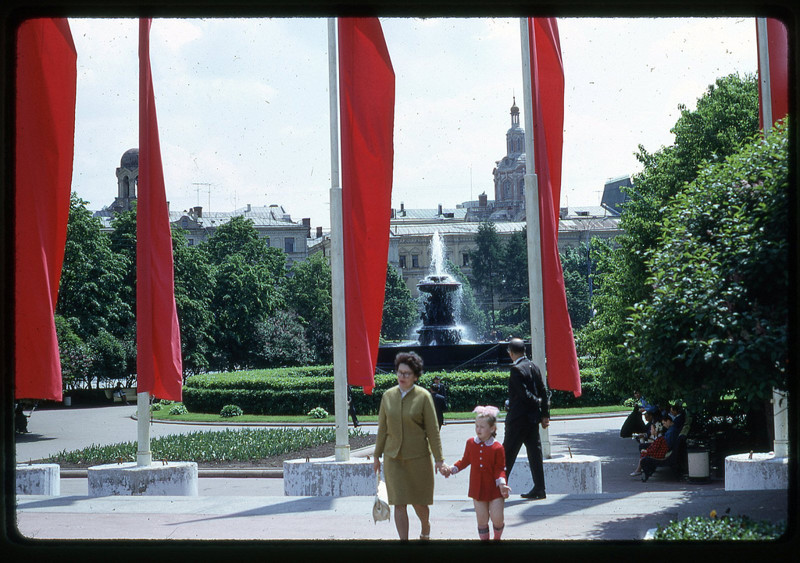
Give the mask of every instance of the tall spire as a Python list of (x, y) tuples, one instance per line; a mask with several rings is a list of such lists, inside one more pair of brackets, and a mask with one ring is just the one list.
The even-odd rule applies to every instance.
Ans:
[(525, 151), (525, 143), (524, 132), (520, 125), (520, 113), (519, 108), (516, 104), (515, 99), (515, 95), (512, 98), (512, 105), (510, 110), (511, 120), (511, 126), (507, 133), (507, 156), (516, 158)]
[(511, 118), (511, 124), (512, 128), (519, 128), (519, 109), (515, 102), (515, 96), (512, 96), (512, 106), (510, 110)]

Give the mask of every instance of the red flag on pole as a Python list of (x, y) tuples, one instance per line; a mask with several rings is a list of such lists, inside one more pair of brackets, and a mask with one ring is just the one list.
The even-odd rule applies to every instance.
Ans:
[[(789, 68), (788, 33), (786, 26), (779, 20), (771, 18), (763, 18), (762, 22), (765, 26), (765, 34), (757, 32), (757, 47), (759, 55), (759, 95), (760, 107), (759, 116), (761, 129), (764, 129), (764, 107), (768, 102), (772, 123), (768, 124), (768, 128), (788, 114), (789, 96), (788, 74)], [(765, 84), (769, 87), (769, 92), (762, 91)]]
[(17, 34), (15, 190), (15, 398), (62, 400), (62, 377), (54, 317), (66, 241), (73, 160), (76, 92), (76, 52), (67, 19), (33, 19), (21, 23)]
[(348, 384), (363, 387), (366, 394), (372, 394), (381, 326), (388, 253), (393, 162), (393, 138), (395, 83), (394, 72), (378, 18), (340, 18), (338, 22), (341, 139), (342, 149), (342, 199)]
[(139, 19), (139, 188), (137, 204), (137, 392), (147, 392), (158, 398), (180, 401), (182, 397), (182, 367), (180, 333), (174, 294), (174, 275), (171, 233), (165, 191), (149, 52), (150, 19)]
[(556, 18), (528, 18), (528, 27), (530, 51), (534, 150), (539, 199), (545, 346), (548, 387), (559, 390), (572, 391), (576, 397), (581, 395), (580, 377), (573, 334), (567, 306), (563, 273), (558, 248), (558, 232), (561, 180), (564, 112), (564, 74)]

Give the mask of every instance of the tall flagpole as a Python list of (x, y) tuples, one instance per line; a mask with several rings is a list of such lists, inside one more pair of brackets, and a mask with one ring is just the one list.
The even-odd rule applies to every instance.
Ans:
[[(761, 101), (761, 113), (764, 138), (769, 135), (774, 124), (772, 106), (772, 87), (770, 77), (769, 42), (767, 23), (767, 18), (756, 18), (759, 66)], [(773, 440), (773, 452), (775, 457), (788, 457), (789, 453), (788, 426), (788, 392), (773, 388), (772, 400), (774, 425)]]
[[(547, 383), (543, 305), (543, 297), (539, 198), (538, 193), (538, 178), (535, 171), (535, 163), (533, 130), (531, 68), (528, 26), (528, 18), (520, 18), (524, 101), (526, 172), (524, 176), (527, 232), (528, 274), (530, 307), (532, 362), (540, 369), (546, 387)], [(544, 458), (551, 458), (551, 452), (548, 428), (541, 428), (540, 433)]]
[(334, 392), (336, 440), (335, 461), (349, 461), (350, 455), (347, 420), (347, 368), (344, 277), (343, 227), (342, 210), (342, 190), (340, 184), (338, 106), (339, 100), (337, 82), (337, 45), (336, 18), (328, 18), (328, 29), (329, 81), (330, 103), (331, 176), (330, 201), (331, 233), (331, 252), (330, 257), (332, 281), (332, 308), (334, 363)]
[(761, 46), (758, 54), (759, 58), (760, 78), (760, 90), (762, 94), (761, 105), (761, 109), (764, 133), (765, 137), (769, 135), (773, 124), (772, 111), (772, 103), (770, 77), (769, 48), (767, 26), (767, 18), (756, 18), (758, 42)]

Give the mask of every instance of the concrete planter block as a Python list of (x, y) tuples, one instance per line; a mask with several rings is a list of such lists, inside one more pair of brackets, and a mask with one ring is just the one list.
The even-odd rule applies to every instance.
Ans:
[[(600, 458), (593, 456), (576, 455), (571, 457), (567, 456), (554, 456), (543, 461), (544, 475), (546, 492), (554, 494), (595, 494), (602, 493), (602, 479)], [(514, 465), (509, 482), (513, 494), (521, 494), (529, 491), (534, 487), (527, 457), (518, 457)]]
[(749, 453), (733, 455), (725, 457), (725, 491), (745, 490), (788, 489), (788, 457), (775, 457), (774, 453), (754, 453), (751, 460)]
[(196, 462), (156, 462), (148, 466), (139, 466), (134, 462), (118, 464), (109, 464), (90, 467), (87, 471), (89, 496), (138, 496), (142, 495), (181, 496), (198, 496), (198, 470)]
[(16, 494), (21, 495), (39, 495), (56, 496), (60, 495), (60, 466), (57, 464), (27, 464), (16, 466)]
[(313, 459), (308, 461), (300, 459), (283, 461), (284, 495), (289, 496), (326, 496), (333, 497), (356, 496), (372, 496), (376, 494), (377, 483), (372, 460), (361, 458), (340, 462), (324, 459)]

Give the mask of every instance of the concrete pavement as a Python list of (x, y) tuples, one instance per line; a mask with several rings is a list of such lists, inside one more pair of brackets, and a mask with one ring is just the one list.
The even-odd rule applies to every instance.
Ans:
[[(395, 540), (394, 522), (371, 522), (371, 497), (320, 498), (283, 496), (283, 483), (281, 478), (200, 478), (198, 497), (87, 497), (87, 479), (63, 478), (59, 497), (18, 496), (16, 516), (20, 539), (73, 539), (310, 540)], [(595, 495), (549, 495), (544, 501), (524, 501), (515, 490), (505, 506), (505, 540), (640, 540), (651, 529), (688, 516), (707, 515), (713, 508), (717, 513), (744, 514), (754, 519), (787, 520), (789, 513), (789, 495), (786, 490), (726, 492), (721, 478), (702, 484), (675, 480), (668, 469), (660, 469), (646, 484), (629, 476), (636, 463), (638, 452), (634, 443), (617, 435), (625, 415), (554, 420), (550, 429), (552, 455), (573, 453), (600, 457), (602, 465), (603, 493)], [(81, 409), (77, 407), (36, 411), (30, 421), (31, 434), (20, 438), (16, 446), (18, 462), (43, 458), (58, 451), (136, 439), (136, 423), (131, 417), (136, 407), (119, 405)], [(431, 510), (432, 540), (474, 540), (477, 536), (473, 502), (466, 496), (467, 474), (446, 479), (436, 475), (435, 501)], [(473, 435), (473, 424), (446, 424), (441, 431), (446, 462), (459, 460), (467, 438)], [(151, 436), (213, 429), (206, 425), (152, 424)], [(418, 523), (411, 517), (411, 538), (419, 534)], [(363, 426), (365, 430), (375, 432), (375, 426)], [(502, 424), (497, 438), (502, 440)]]

